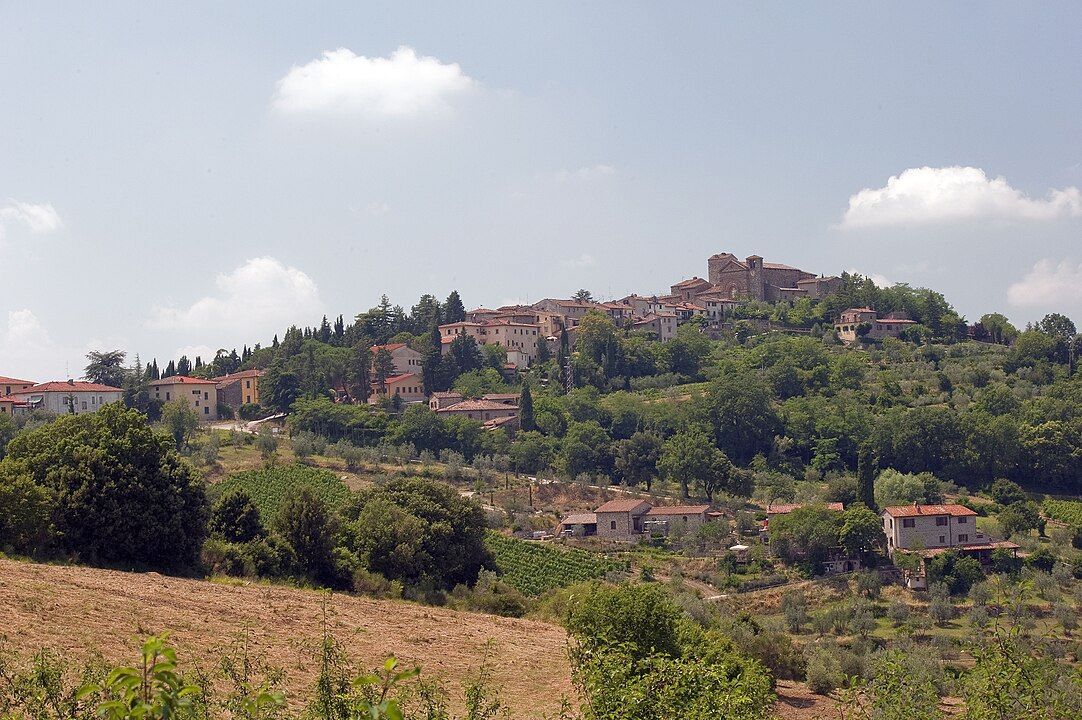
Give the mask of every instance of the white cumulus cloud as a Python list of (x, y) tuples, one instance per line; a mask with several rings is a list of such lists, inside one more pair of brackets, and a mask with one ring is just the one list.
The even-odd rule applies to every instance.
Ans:
[(232, 347), (246, 343), (262, 342), (275, 333), (281, 333), (288, 325), (314, 322), (325, 311), (317, 285), (307, 274), (296, 268), (284, 265), (274, 257), (252, 258), (227, 274), (221, 274), (216, 279), (217, 293), (198, 300), (186, 307), (154, 306), (146, 325), (151, 329), (169, 331), (182, 336), (177, 339), (191, 346), (216, 347)]
[(321, 57), (303, 65), (295, 66), (278, 82), (272, 105), (275, 110), (288, 114), (316, 113), (366, 117), (376, 119), (409, 118), (450, 109), (452, 101), (476, 87), (476, 81), (465, 74), (457, 63), (444, 63), (432, 56), (418, 56), (413, 48), (401, 46), (388, 57), (367, 57), (343, 48), (324, 52)]
[(27, 203), (11, 199), (5, 204), (0, 206), (0, 237), (4, 234), (5, 229), (14, 225), (19, 225), (34, 233), (41, 234), (50, 232), (60, 229), (63, 224), (59, 215), (52, 205), (47, 203), (43, 204)]
[(851, 267), (848, 271), (851, 274), (858, 274), (871, 280), (877, 286), (883, 288), (891, 287), (895, 284), (885, 276), (877, 273), (865, 273)]
[(1022, 308), (1059, 309), (1066, 312), (1082, 306), (1082, 265), (1064, 260), (1056, 263), (1048, 259), (1042, 259), (1035, 264), (1028, 274), (1019, 281), (1010, 285), (1008, 289), (1008, 300), (1011, 305)]
[(588, 181), (613, 175), (616, 171), (613, 166), (602, 164), (586, 166), (580, 167), (574, 170), (559, 170), (552, 175), (556, 180), (561, 181), (577, 180)]
[(979, 167), (909, 168), (896, 176), (890, 177), (884, 187), (862, 190), (851, 197), (840, 226), (844, 228), (856, 228), (919, 225), (982, 219), (1043, 220), (1082, 216), (1082, 194), (1076, 186), (1050, 191), (1045, 198), (1032, 198), (1014, 188), (1001, 176), (991, 178)]
[(596, 262), (595, 258), (591, 255), (587, 253), (583, 253), (577, 257), (564, 260), (564, 264), (572, 268), (585, 268), (594, 266)]

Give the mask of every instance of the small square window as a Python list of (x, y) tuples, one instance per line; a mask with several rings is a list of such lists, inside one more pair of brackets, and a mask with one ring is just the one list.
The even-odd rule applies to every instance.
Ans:
[(959, 534), (958, 537), (958, 541), (961, 542), (967, 542), (968, 540), (968, 534)]
[(957, 518), (957, 523), (962, 524), (964, 524), (968, 522), (968, 518), (964, 516), (962, 516)]
[(615, 520), (611, 521), (610, 522), (610, 529), (615, 530), (617, 529), (617, 523)]
[(946, 537), (944, 536), (939, 536), (939, 543), (941, 544), (945, 544), (946, 540)]
[(948, 517), (940, 517), (936, 517), (936, 526), (948, 526)]
[(915, 527), (915, 520), (911, 518), (903, 519), (903, 528), (911, 528)]

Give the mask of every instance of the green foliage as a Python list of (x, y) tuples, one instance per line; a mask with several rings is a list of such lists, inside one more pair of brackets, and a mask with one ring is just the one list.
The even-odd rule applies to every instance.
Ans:
[(265, 536), (266, 532), (262, 523), (259, 512), (248, 493), (240, 489), (234, 489), (223, 494), (215, 504), (211, 516), (208, 528), (211, 533), (229, 542), (240, 543), (247, 543)]
[(108, 720), (136, 720), (141, 718), (166, 720), (183, 715), (198, 703), (201, 690), (198, 686), (187, 682), (178, 671), (176, 654), (174, 649), (165, 644), (165, 637), (151, 637), (142, 646), (141, 667), (117, 667), (111, 670), (101, 684), (89, 684), (80, 691), (80, 696), (100, 694), (107, 698), (97, 704), (97, 715)]
[(858, 504), (846, 508), (842, 515), (842, 524), (838, 535), (839, 541), (846, 551), (853, 555), (866, 555), (883, 544), (883, 538), (882, 519), (862, 504)]
[(937, 554), (925, 561), (929, 585), (936, 583), (943, 583), (952, 595), (959, 595), (967, 593), (972, 585), (983, 579), (983, 573), (979, 561), (970, 556), (962, 555), (952, 550)]
[(161, 421), (173, 438), (176, 447), (179, 451), (186, 445), (192, 434), (198, 426), (198, 417), (186, 400), (178, 398), (164, 404), (161, 409)]
[(263, 522), (267, 523), (276, 516), (283, 499), (289, 490), (303, 486), (310, 487), (316, 495), (330, 507), (336, 509), (342, 507), (350, 497), (350, 490), (335, 474), (327, 470), (295, 464), (287, 466), (274, 466), (230, 475), (214, 487), (215, 496), (222, 497), (234, 491), (240, 491), (247, 495), (258, 510)]
[[(293, 550), (298, 570), (301, 574), (317, 582), (333, 585), (346, 585), (350, 579), (337, 576), (335, 549), (338, 520), (333, 510), (310, 485), (301, 485), (289, 489), (283, 498), (277, 514), (274, 519), (274, 530)], [(352, 567), (347, 574), (352, 576)]]
[(360, 492), (344, 511), (344, 547), (356, 556), (363, 567), (412, 586), (449, 590), (458, 584), (473, 585), (481, 569), (493, 565), (484, 544), (485, 520), (483, 509), (475, 502), (462, 498), (451, 485), (419, 478), (393, 479), (381, 486)]
[(572, 548), (559, 548), (552, 545), (528, 542), (490, 531), (485, 534), (485, 545), (494, 558), (496, 567), (505, 581), (527, 595), (539, 595), (553, 588), (564, 587), (580, 582), (604, 577), (610, 572), (627, 570), (626, 563), (606, 559), (594, 553)]
[(20, 485), (26, 491), (19, 494), (22, 517), (26, 517), (27, 508), (39, 508), (43, 493), (29, 493), (25, 478), (49, 495), (53, 533), (52, 539), (62, 550), (92, 562), (129, 563), (169, 570), (190, 568), (196, 564), (206, 526), (207, 504), (203, 484), (172, 448), (170, 440), (154, 432), (143, 415), (114, 403), (91, 413), (62, 417), (49, 424), (25, 432), (10, 443), (7, 456), (0, 463), (0, 486)]
[(820, 506), (806, 506), (771, 519), (769, 528), (771, 545), (778, 555), (792, 562), (804, 561), (814, 564), (824, 561), (831, 550), (840, 546), (840, 534), (843, 522), (843, 514)]
[(962, 682), (962, 694), (966, 707), (963, 717), (967, 720), (1060, 720), (1082, 717), (1082, 681), (1076, 669), (1059, 664), (1052, 653), (1030, 648), (1021, 636), (1020, 629), (1016, 627), (1009, 630), (997, 629), (989, 641), (972, 649), (975, 664)]
[(673, 435), (663, 446), (657, 466), (662, 475), (680, 484), (682, 496), (688, 497), (690, 487), (694, 486), (696, 491), (712, 499), (714, 493), (723, 490), (735, 494), (747, 494), (747, 490), (734, 481), (738, 476), (729, 458), (715, 446), (704, 430), (696, 426)]

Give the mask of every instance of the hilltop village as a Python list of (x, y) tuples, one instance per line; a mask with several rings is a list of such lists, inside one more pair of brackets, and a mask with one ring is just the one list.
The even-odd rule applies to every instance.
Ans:
[[(467, 309), (457, 291), (442, 300), (426, 293), (407, 309), (384, 299), (365, 312), (287, 328), (269, 341), (201, 357), (142, 362), (120, 350), (92, 351), (80, 380), (0, 379), (0, 551), (36, 560), (177, 573), (217, 580), (194, 591), (217, 611), (196, 610), (200, 623), (222, 623), (220, 592), (234, 583), (332, 589), (381, 603), (377, 612), (393, 625), (410, 599), (483, 636), (473, 612), (500, 615), (518, 643), (558, 623), (573, 640), (571, 660), (550, 648), (544, 668), (516, 659), (549, 688), (579, 682), (593, 702), (623, 703), (629, 685), (660, 682), (675, 657), (699, 680), (730, 667), (716, 694), (706, 682), (696, 697), (712, 706), (738, 681), (752, 717), (806, 707), (827, 718), (855, 707), (846, 690), (856, 682), (869, 697), (894, 697), (875, 680), (891, 676), (924, 699), (915, 717), (933, 717), (941, 697), (980, 703), (975, 677), (1021, 661), (1043, 678), (1040, 692), (1073, 713), (1082, 701), (1066, 678), (1077, 671), (1079, 580), (1082, 575), (1082, 382), (1075, 371), (1080, 341), (1072, 320), (1057, 313), (1021, 329), (994, 311), (968, 322), (934, 289), (880, 285), (856, 274), (819, 275), (790, 266), (722, 252), (707, 259), (706, 276), (676, 281), (667, 293), (598, 301), (586, 290), (525, 305)], [(57, 615), (32, 597), (36, 574), (21, 584), (15, 624), (57, 629)], [(504, 672), (498, 682), (517, 691), (518, 717), (555, 717), (560, 692), (552, 691), (536, 707), (516, 673)], [(638, 644), (649, 662), (627, 678), (626, 648)], [(390, 636), (386, 651), (415, 657), (416, 643)], [(67, 593), (75, 597), (109, 580), (87, 576)], [(0, 560), (0, 582), (20, 575), (19, 564)], [(262, 613), (264, 600), (248, 599), (244, 613)], [(657, 654), (658, 632), (668, 637), (669, 650)], [(109, 603), (96, 594), (85, 598), (88, 608)], [(994, 645), (1009, 630), (1017, 644)], [(190, 615), (168, 621), (190, 628)]]

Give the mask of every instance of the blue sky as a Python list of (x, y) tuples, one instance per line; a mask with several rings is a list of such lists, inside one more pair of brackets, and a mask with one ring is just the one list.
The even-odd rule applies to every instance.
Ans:
[(940, 288), (969, 319), (998, 310), (1023, 323), (1056, 309), (1082, 319), (1082, 55), (1075, 47), (1082, 10), (1077, 4), (873, 4), (573, 3), (273, 3), (17, 3), (0, 1), (0, 374), (43, 380), (78, 374), (87, 348), (121, 347), (146, 359), (265, 342), (282, 326), (366, 310), (384, 293), (407, 307), (423, 291), (443, 296), (456, 287), (470, 306), (566, 295), (583, 286), (602, 297), (662, 290), (683, 277), (705, 274), (706, 256), (723, 250), (831, 273), (854, 269), (881, 279)]

